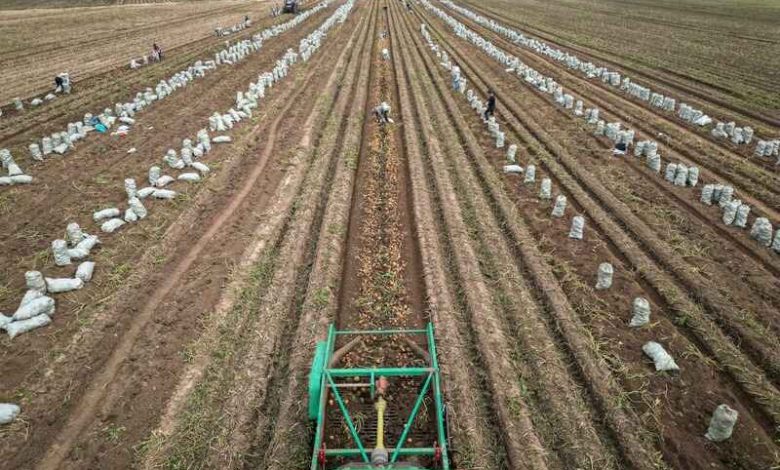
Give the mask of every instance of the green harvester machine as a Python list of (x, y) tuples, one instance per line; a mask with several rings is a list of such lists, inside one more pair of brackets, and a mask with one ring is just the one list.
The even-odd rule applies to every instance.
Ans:
[[(428, 323), (424, 329), (391, 329), (340, 331), (330, 324), (326, 340), (317, 343), (309, 379), (309, 418), (316, 423), (311, 470), (450, 470), (444, 406), (432, 324)], [(413, 367), (340, 367), (345, 356), (357, 344), (367, 338), (390, 339), (391, 335), (409, 345), (418, 357)], [(412, 441), (410, 434), (416, 419), (421, 413), (421, 408), (425, 408), (426, 424), (430, 429), (430, 446), (404, 446)], [(371, 426), (364, 426), (362, 431), (349, 411), (357, 404), (347, 399), (347, 395), (354, 397), (357, 392), (366, 398), (363, 407), (371, 406)], [(411, 407), (411, 411), (396, 414), (405, 417), (395, 424), (396, 435), (386, 435), (386, 411), (390, 405), (394, 409)], [(339, 448), (327, 448), (326, 441), (335, 433), (343, 433), (348, 437), (340, 441)], [(416, 399), (404, 398), (408, 403), (388, 403), (396, 396), (410, 397), (416, 395)], [(406, 393), (393, 393), (392, 388), (403, 387)], [(337, 407), (340, 412), (337, 419), (332, 419)], [(370, 428), (371, 438), (366, 436), (366, 428)], [(384, 442), (395, 442), (386, 448)], [(401, 429), (396, 425), (405, 422)]]

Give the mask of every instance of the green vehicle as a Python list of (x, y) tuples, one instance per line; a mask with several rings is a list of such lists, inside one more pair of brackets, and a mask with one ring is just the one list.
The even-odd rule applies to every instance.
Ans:
[[(317, 343), (309, 379), (308, 416), (316, 425), (310, 470), (450, 470), (445, 414), (432, 324), (428, 323), (424, 329), (394, 329), (338, 331), (333, 324), (329, 327), (327, 339)], [(370, 358), (360, 348), (367, 343), (402, 351), (384, 356), (405, 364), (388, 366), (362, 365), (360, 361), (376, 362), (376, 358)]]

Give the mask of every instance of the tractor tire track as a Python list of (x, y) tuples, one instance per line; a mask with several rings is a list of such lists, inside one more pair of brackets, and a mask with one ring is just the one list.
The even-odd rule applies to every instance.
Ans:
[[(399, 88), (412, 90), (414, 105), (407, 105), (402, 95), (401, 108), (414, 106), (419, 124), (417, 128), (427, 156), (425, 170), (443, 218), (442, 236), (446, 236), (458, 249), (453, 254), (454, 271), (462, 288), (468, 321), (474, 329), (476, 345), (483, 362), (498, 421), (505, 434), (504, 445), (507, 451), (510, 468), (528, 468), (543, 469), (555, 462), (536, 434), (519, 385), (517, 368), (509, 354), (509, 341), (502, 329), (489, 291), (480, 273), (475, 251), (460, 213), (453, 189), (442, 164), (443, 148), (432, 127), (431, 115), (421, 97), (425, 96), (416, 77), (412, 77), (410, 71), (416, 70), (407, 50), (394, 46), (394, 51), (402, 51), (404, 76), (399, 82)], [(398, 41), (398, 25), (394, 24), (392, 38)], [(411, 123), (405, 119), (405, 127)]]
[[(343, 227), (347, 227), (353, 193), (356, 169), (352, 158), (362, 156), (363, 152), (357, 153), (364, 141), (369, 105), (366, 98), (368, 85), (374, 72), (372, 44), (376, 35), (376, 12), (370, 12), (368, 21), (364, 22), (358, 46), (353, 48), (353, 61), (360, 61), (358, 68), (360, 75), (357, 79), (354, 90), (357, 106), (352, 106), (348, 119), (341, 160), (337, 164), (332, 186), (322, 218), (316, 250), (312, 255), (313, 259), (311, 271), (306, 281), (304, 298), (295, 307), (299, 319), (290, 348), (286, 380), (280, 378), (286, 375), (281, 371), (277, 372), (276, 384), (272, 388), (279, 397), (280, 403), (272, 423), (273, 432), (263, 435), (258, 431), (266, 431), (259, 427), (245, 465), (249, 467), (284, 470), (288, 468), (295, 462), (301, 462), (294, 467), (304, 467), (311, 455), (306, 404), (300, 397), (307, 395), (306, 384), (307, 368), (311, 361), (316, 341), (336, 315), (338, 285), (342, 275), (343, 258), (346, 250), (346, 232)], [(323, 293), (327, 293), (327, 300), (323, 299)]]

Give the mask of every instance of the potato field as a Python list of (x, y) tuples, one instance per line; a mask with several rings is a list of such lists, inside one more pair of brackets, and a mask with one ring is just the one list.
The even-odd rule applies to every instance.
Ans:
[(309, 470), (780, 469), (780, 3), (763, 0), (604, 0), (212, 0), (179, 2), (0, 0), (0, 401), (0, 469), (230, 469)]

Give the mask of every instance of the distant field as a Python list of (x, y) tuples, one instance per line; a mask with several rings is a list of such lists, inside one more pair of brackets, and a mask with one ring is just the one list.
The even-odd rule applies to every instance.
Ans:
[(0, 0), (0, 10), (17, 9), (61, 8), (82, 7), (133, 4), (170, 3), (178, 2), (185, 3), (196, 2), (194, 3), (208, 2), (211, 0)]
[[(780, 2), (771, 0), (671, 0), (468, 0), (469, 6), (489, 10), (520, 26), (528, 28), (525, 32), (544, 34), (570, 45), (584, 47), (596, 53), (605, 54), (626, 64), (647, 69), (653, 68), (701, 87), (718, 96), (730, 99), (737, 105), (778, 116), (780, 105)], [(733, 94), (724, 90), (733, 87)]]
[[(335, 0), (308, 0), (300, 14), (269, 15), (282, 0), (207, 2), (0, 11), (0, 149), (4, 149), (0, 174), (0, 403), (0, 436), (0, 469), (334, 470), (354, 467), (383, 442), (404, 464), (383, 467), (449, 470), (780, 470), (780, 196), (780, 118), (765, 115), (777, 107), (777, 6), (744, 2), (731, 6), (682, 0)], [(664, 108), (569, 66), (506, 30), (509, 26), (543, 38), (557, 48), (609, 67), (677, 101)], [(2, 100), (51, 90), (52, 74), (68, 69), (76, 80), (73, 93), (19, 111)], [(126, 127), (65, 140), (61, 133), (108, 106)], [(679, 116), (682, 101), (729, 125), (730, 137)], [(131, 70), (127, 62), (147, 50), (157, 40), (169, 53), (162, 62)], [(221, 63), (185, 82), (180, 72), (217, 54)], [(235, 35), (215, 37), (213, 27), (233, 25), (247, 13), (255, 22)], [(133, 97), (163, 80), (176, 88), (140, 103)], [(57, 150), (38, 159), (35, 145), (54, 132)], [(100, 244), (85, 249), (79, 231), (99, 236)], [(491, 94), (496, 99), (491, 120), (483, 112)], [(237, 43), (260, 33), (262, 46)], [(755, 131), (746, 143), (744, 125)]]
[[(56, 73), (67, 71), (75, 81), (129, 62), (132, 57), (138, 57), (150, 50), (152, 43), (157, 42), (166, 50), (212, 35), (214, 27), (234, 25), (247, 15), (255, 19), (268, 15), (269, 2), (201, 1), (192, 3), (166, 3), (85, 8), (18, 10), (0, 11), (0, 79), (4, 85), (0, 88), (0, 103), (5, 104), (17, 96), (24, 98), (47, 89)], [(43, 28), (47, 34), (40, 34)]]

